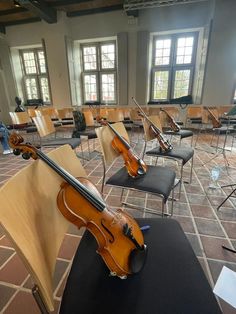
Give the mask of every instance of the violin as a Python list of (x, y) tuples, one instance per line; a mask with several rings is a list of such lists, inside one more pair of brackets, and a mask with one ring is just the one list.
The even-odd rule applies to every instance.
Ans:
[(169, 122), (171, 130), (174, 132), (178, 132), (180, 131), (180, 127), (176, 122), (172, 116), (165, 110), (162, 108), (160, 108), (160, 111), (164, 112), (166, 114), (168, 122)]
[(147, 166), (143, 160), (134, 152), (127, 140), (118, 133), (118, 132), (112, 127), (113, 126), (103, 119), (97, 117), (97, 121), (102, 125), (106, 125), (112, 130), (115, 135), (113, 139), (111, 144), (112, 144), (113, 149), (123, 156), (123, 157), (128, 174), (133, 178), (144, 175), (147, 171)]
[(209, 108), (204, 106), (203, 108), (208, 111), (209, 115), (209, 116), (212, 121), (213, 128), (220, 128), (222, 125), (220, 121), (219, 120)]
[(136, 221), (127, 213), (121, 209), (114, 211), (109, 208), (104, 201), (95, 186), (87, 178), (75, 178), (46, 155), (35, 147), (29, 143), (24, 143), (24, 139), (19, 135), (14, 133), (9, 136), (9, 143), (12, 148), (15, 155), (21, 155), (25, 159), (33, 158), (35, 160), (39, 158), (65, 180), (61, 185), (57, 198), (57, 204), (58, 208), (64, 217), (79, 228), (83, 226), (94, 236), (97, 242), (98, 246), (97, 252), (102, 258), (109, 269), (112, 276), (117, 276), (124, 280), (128, 275), (138, 273), (143, 267), (145, 262), (147, 250), (144, 240), (142, 232)]
[(159, 143), (161, 151), (166, 152), (172, 151), (173, 147), (169, 141), (165, 138), (161, 131), (149, 118), (143, 110), (142, 108), (134, 98), (133, 96), (132, 98), (133, 101), (139, 109), (139, 115), (146, 119), (148, 122), (149, 123), (151, 132), (153, 132), (157, 139)]

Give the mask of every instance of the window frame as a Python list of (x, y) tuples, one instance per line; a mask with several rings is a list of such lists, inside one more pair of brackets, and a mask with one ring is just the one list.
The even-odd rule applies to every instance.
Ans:
[[(36, 78), (36, 82), (39, 99), (42, 99), (44, 104), (50, 105), (52, 101), (51, 98), (51, 91), (49, 78), (47, 61), (46, 58), (46, 54), (43, 48), (44, 47), (38, 47), (36, 48), (20, 49), (19, 53), (22, 67), (23, 77), (22, 82), (24, 94), (26, 98), (27, 99), (28, 99), (28, 95), (26, 85), (26, 80), (30, 78)], [(36, 73), (28, 74), (26, 72), (26, 68), (24, 59), (23, 54), (25, 53), (33, 53), (34, 55), (36, 69)], [(49, 92), (48, 91), (49, 97), (49, 101), (45, 101), (43, 100), (43, 96), (42, 87), (40, 82), (41, 78), (47, 78), (48, 82), (48, 86)], [(38, 54), (41, 50), (44, 54), (45, 62), (45, 67), (46, 71), (45, 73), (41, 72), (41, 71)]]
[[(84, 103), (89, 102), (86, 98), (85, 91), (84, 76), (87, 74), (92, 74), (96, 75), (97, 79), (96, 83), (97, 83), (96, 89), (97, 95), (97, 101), (98, 103), (111, 105), (116, 104), (117, 100), (117, 85), (118, 87), (117, 80), (117, 48), (116, 41), (114, 40), (107, 40), (109, 41), (90, 42), (81, 44), (81, 56), (82, 70), (81, 77), (82, 85), (83, 101)], [(102, 85), (102, 74), (114, 74), (114, 101), (104, 101), (102, 100), (103, 96)], [(114, 66), (113, 68), (109, 68), (103, 69), (102, 66), (102, 60), (101, 47), (105, 45), (110, 45), (108, 44), (113, 44), (114, 46)], [(92, 46), (96, 47), (96, 70), (91, 69), (87, 70), (85, 70), (84, 53), (84, 47), (94, 47)]]
[[(195, 31), (196, 32), (186, 32), (174, 33), (162, 35), (157, 35), (153, 36), (152, 41), (152, 46), (151, 69), (151, 77), (150, 81), (151, 85), (150, 90), (150, 102), (156, 101), (159, 102), (168, 102), (174, 98), (175, 73), (179, 70), (190, 70), (190, 77), (189, 81), (188, 94), (192, 93), (193, 86), (196, 61), (198, 41), (199, 32)], [(178, 38), (182, 37), (194, 37), (194, 41), (193, 45), (191, 63), (186, 63), (178, 64), (176, 63), (177, 59), (177, 48)], [(155, 73), (160, 71), (169, 71), (168, 86), (167, 95), (167, 99), (158, 99), (154, 98), (154, 81)], [(167, 39), (171, 39), (170, 59), (169, 65), (155, 65), (155, 61), (156, 41), (159, 40), (164, 40)]]

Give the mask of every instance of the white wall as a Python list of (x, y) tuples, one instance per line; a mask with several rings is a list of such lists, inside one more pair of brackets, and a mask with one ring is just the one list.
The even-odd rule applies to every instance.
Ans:
[[(71, 18), (67, 18), (63, 13), (59, 14), (58, 20), (57, 24), (49, 24), (43, 22), (7, 27), (6, 39), (10, 47), (16, 47), (41, 43), (41, 38), (45, 39), (49, 69), (50, 80), (52, 89), (53, 104), (57, 107), (67, 106), (71, 104), (68, 69), (64, 36), (66, 35), (75, 40), (115, 36), (121, 32), (128, 32), (128, 100), (132, 96), (136, 96), (136, 73), (138, 61), (137, 58), (137, 35), (138, 31), (146, 31), (152, 33), (167, 31), (180, 30), (195, 28), (204, 28), (207, 24), (208, 26), (213, 16), (213, 31), (211, 39), (206, 77), (203, 95), (203, 100), (206, 104), (217, 100), (216, 93), (224, 95), (225, 104), (230, 103), (230, 98), (232, 95), (232, 85), (228, 84), (224, 94), (222, 92), (223, 86), (219, 79), (220, 75), (224, 69), (230, 70), (230, 80), (235, 84), (233, 77), (233, 73), (236, 66), (234, 59), (234, 51), (229, 53), (229, 47), (234, 49), (235, 37), (235, 20), (232, 15), (235, 11), (236, 0), (216, 0), (216, 9), (214, 13), (215, 0), (210, 0), (191, 4), (177, 5), (165, 7), (140, 10), (137, 24), (128, 24), (128, 18), (125, 12), (121, 11), (117, 11)], [(225, 73), (221, 80), (229, 82)], [(223, 65), (228, 65), (225, 69)], [(220, 91), (217, 89), (221, 87)]]

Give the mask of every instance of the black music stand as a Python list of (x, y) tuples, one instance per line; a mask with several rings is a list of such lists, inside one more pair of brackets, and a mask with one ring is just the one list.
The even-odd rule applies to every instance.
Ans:
[[(232, 112), (231, 114), (233, 107), (229, 112), (225, 114), (226, 119), (227, 123), (226, 126), (223, 126), (219, 128), (215, 128), (215, 131), (218, 131), (218, 136), (220, 136), (220, 134), (224, 134), (225, 136), (224, 140), (223, 145), (222, 147), (218, 147), (218, 142), (216, 147), (217, 151), (214, 155), (214, 156), (204, 163), (201, 165), (205, 165), (210, 162), (221, 154), (223, 155), (224, 160), (227, 172), (228, 172), (228, 168), (231, 167), (226, 155), (226, 150), (227, 152), (226, 146), (227, 140), (230, 133), (234, 132), (234, 129), (230, 129), (231, 121), (230, 117), (232, 116)], [(236, 105), (235, 108), (235, 113), (233, 114), (236, 114)]]

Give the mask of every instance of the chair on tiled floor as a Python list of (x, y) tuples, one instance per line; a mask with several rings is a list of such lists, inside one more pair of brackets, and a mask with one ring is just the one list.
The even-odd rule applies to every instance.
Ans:
[[(35, 285), (32, 290), (34, 297), (41, 306), (42, 313), (48, 313), (54, 310), (53, 288), (54, 282), (53, 277), (57, 256), (69, 224), (67, 220), (62, 215), (58, 209), (57, 202), (57, 196), (61, 185), (64, 180), (61, 176), (57, 175), (49, 166), (40, 160), (37, 160), (27, 166), (10, 179), (7, 183), (0, 188), (0, 202), (1, 206), (0, 217), (0, 221), (6, 232), (14, 244), (16, 250), (30, 274)], [(77, 157), (67, 144), (47, 154), (49, 157), (61, 167), (65, 169), (72, 175), (76, 177), (85, 177), (86, 175)]]
[[(175, 172), (167, 167), (155, 166), (148, 165), (147, 173), (137, 178), (134, 178), (128, 175), (127, 170), (125, 166), (123, 167), (114, 174), (109, 177), (105, 184), (115, 186), (122, 188), (121, 199), (122, 200), (123, 193), (124, 189), (141, 191), (147, 193), (155, 195), (161, 198), (161, 216), (168, 215), (170, 214), (165, 212), (165, 206), (172, 190), (172, 195), (176, 184), (175, 177)], [(113, 163), (114, 161), (119, 155), (112, 147), (112, 141), (114, 137), (114, 134), (107, 125), (96, 129), (99, 142), (101, 147), (103, 160), (104, 170), (103, 180), (102, 185), (102, 192), (104, 187), (106, 178), (107, 166)], [(119, 122), (112, 125), (119, 134), (128, 141), (129, 141), (128, 135), (123, 123)], [(154, 213), (159, 214), (157, 210), (145, 208), (145, 211)], [(129, 204), (123, 202), (121, 203), (130, 207), (137, 208), (134, 204)], [(174, 214), (173, 213), (173, 197), (172, 202), (171, 211), (170, 215)]]
[[(191, 183), (192, 179), (193, 159), (194, 153), (194, 149), (190, 147), (186, 147), (175, 145), (174, 145), (172, 150), (167, 152), (162, 151), (154, 133), (150, 133), (150, 124), (145, 120), (147, 119), (143, 119), (144, 139), (143, 158), (146, 153), (147, 156), (156, 157), (156, 158), (160, 157), (177, 161), (181, 162), (180, 173), (179, 196), (180, 198), (181, 189), (183, 181), (183, 168), (185, 164), (189, 161), (191, 162), (190, 173), (189, 183)], [(149, 118), (153, 123), (155, 125), (159, 128), (159, 117), (155, 115), (156, 116), (149, 116)], [(154, 139), (157, 144), (156, 147), (150, 150), (146, 151), (147, 146), (148, 142), (152, 142)]]
[[(56, 137), (56, 130), (52, 121), (50, 117), (46, 115), (42, 115), (44, 116), (39, 116), (33, 117), (33, 120), (37, 129), (39, 136), (40, 142), (40, 146), (49, 147), (55, 147), (63, 145), (68, 144), (74, 149), (78, 147), (80, 145), (81, 147), (81, 140), (78, 138), (60, 137)], [(81, 149), (82, 151), (82, 146)]]

